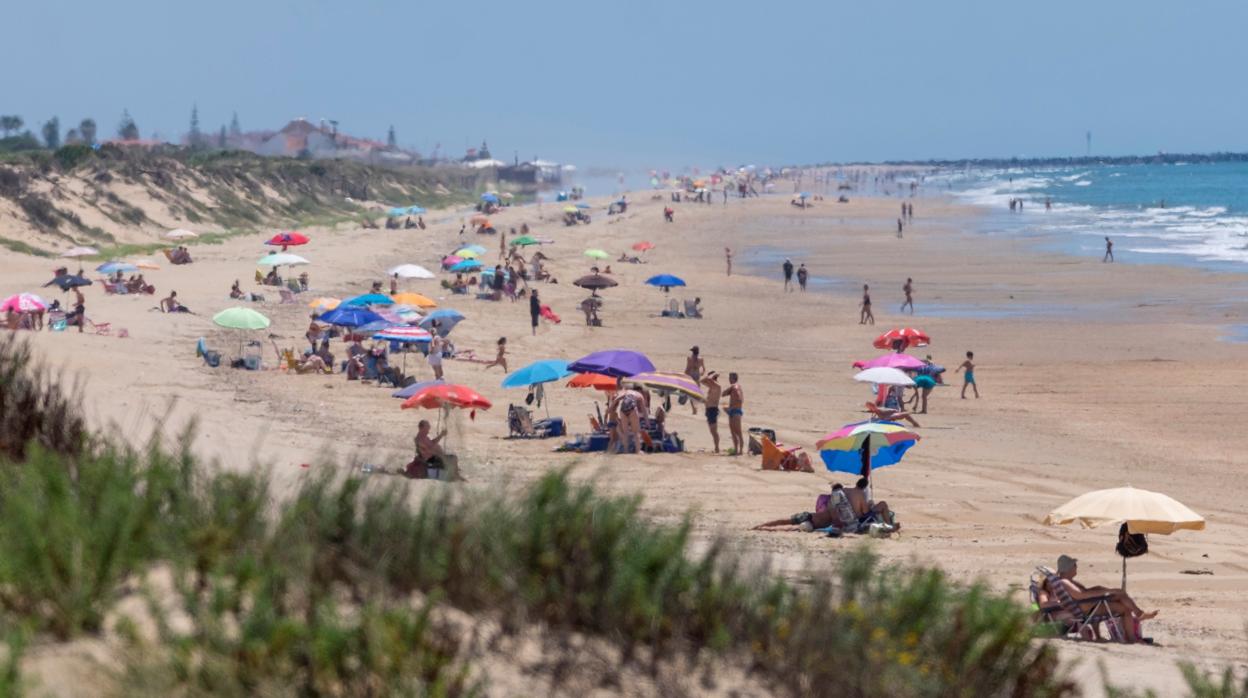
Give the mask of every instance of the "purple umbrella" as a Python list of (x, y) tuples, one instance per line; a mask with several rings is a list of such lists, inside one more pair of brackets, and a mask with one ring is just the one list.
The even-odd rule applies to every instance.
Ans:
[(616, 349), (596, 352), (579, 359), (568, 366), (568, 370), (578, 373), (595, 373), (617, 377), (628, 377), (641, 373), (652, 372), (656, 370), (653, 364), (645, 355), (633, 351)]

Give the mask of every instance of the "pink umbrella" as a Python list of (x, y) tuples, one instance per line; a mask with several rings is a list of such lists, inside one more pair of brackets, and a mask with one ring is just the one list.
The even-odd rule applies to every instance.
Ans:
[(0, 304), (0, 312), (7, 312), (11, 310), (18, 312), (38, 312), (47, 310), (47, 304), (42, 298), (34, 294), (28, 293), (20, 293), (9, 297)]
[(924, 367), (925, 363), (921, 360), (910, 355), (899, 353), (892, 353), (866, 361), (859, 361), (854, 363), (853, 367), (859, 369), (867, 369), (881, 367), (886, 367), (904, 370), (916, 369)]
[(448, 255), (442, 259), (442, 264), (443, 268), (448, 268), (464, 260), (460, 257), (455, 255)]

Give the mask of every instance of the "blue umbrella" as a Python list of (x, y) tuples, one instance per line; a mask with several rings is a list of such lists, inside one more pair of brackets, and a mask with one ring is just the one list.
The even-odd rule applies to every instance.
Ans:
[(456, 272), (475, 271), (481, 268), (482, 264), (480, 261), (473, 259), (463, 260), (456, 263), (449, 268), (449, 271)]
[(344, 301), (339, 305), (344, 306), (357, 306), (380, 305), (391, 305), (395, 302), (391, 298), (385, 295), (377, 293), (370, 293), (362, 295)]
[(415, 205), (409, 206), (406, 210), (407, 214), (417, 215), (421, 215), (427, 212), (425, 208)]
[(118, 272), (128, 273), (137, 271), (138, 267), (130, 263), (113, 261), (102, 264), (96, 268), (97, 271), (106, 274), (112, 274)]
[(680, 278), (670, 274), (661, 274), (652, 277), (645, 282), (646, 284), (667, 289), (673, 287), (682, 287), (686, 286), (686, 282)]
[(811, 195), (807, 192), (801, 192), (800, 194), (799, 192), (799, 197), (803, 199), (811, 197), (809, 196)]
[(385, 322), (384, 318), (373, 312), (361, 307), (348, 307), (340, 306), (321, 315), (316, 319), (329, 324), (350, 327), (357, 327), (376, 322)]
[(392, 217), (397, 217), (407, 215), (408, 211), (407, 209), (399, 207), (389, 209), (388, 215)]
[(488, 203), (498, 204), (499, 200), (498, 196), (492, 193), (486, 193), (481, 195), (481, 200)]
[(507, 375), (502, 382), (502, 387), (509, 388), (528, 387), (534, 385), (558, 380), (572, 374), (567, 368), (568, 362), (564, 360), (540, 360), (519, 369)]
[(443, 384), (444, 380), (434, 380), (415, 383), (392, 393), (392, 397), (401, 398), (408, 398), (425, 388), (435, 385)]
[(356, 332), (363, 334), (374, 332), (381, 332), (395, 326), (395, 323), (389, 321), (382, 318), (381, 320), (367, 323), (354, 328)]
[(439, 309), (432, 312), (423, 319), (418, 325), (422, 328), (432, 332), (432, 322), (437, 321), (439, 326), (438, 328), (440, 336), (447, 336), (453, 327), (466, 318), (460, 313), (452, 309)]

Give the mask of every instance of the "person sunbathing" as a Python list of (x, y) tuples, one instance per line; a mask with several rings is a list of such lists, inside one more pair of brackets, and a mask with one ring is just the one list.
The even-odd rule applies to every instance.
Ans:
[(900, 524), (896, 522), (895, 514), (891, 511), (886, 502), (873, 502), (869, 495), (869, 480), (864, 477), (858, 480), (854, 488), (845, 490), (846, 495), (860, 524), (880, 523), (889, 524), (895, 530), (900, 529)]
[(301, 361), (297, 363), (295, 369), (297, 374), (320, 373), (330, 373), (323, 359), (319, 356), (315, 354), (307, 353)]
[(871, 402), (866, 402), (867, 411), (871, 412), (873, 420), (886, 421), (890, 421), (905, 420), (915, 427), (920, 427), (920, 424), (912, 417), (910, 413), (897, 409), (879, 406)]
[[(1086, 587), (1073, 579), (1078, 573), (1077, 559), (1066, 555), (1060, 555), (1057, 561), (1057, 572), (1059, 580), (1071, 597), (1083, 607), (1087, 607), (1084, 601), (1090, 601), (1103, 596), (1109, 596), (1109, 607), (1112, 612), (1137, 621), (1150, 620), (1158, 615), (1158, 611), (1144, 612), (1123, 589), (1100, 586)], [(1124, 630), (1128, 637), (1128, 641), (1133, 641), (1134, 623), (1124, 623)]]

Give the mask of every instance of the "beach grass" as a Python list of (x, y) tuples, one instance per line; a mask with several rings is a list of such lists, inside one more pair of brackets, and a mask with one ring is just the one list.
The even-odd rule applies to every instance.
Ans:
[(24, 241), (0, 236), (0, 247), (3, 247), (13, 252), (41, 257), (53, 257), (52, 253), (46, 250), (34, 246)]

